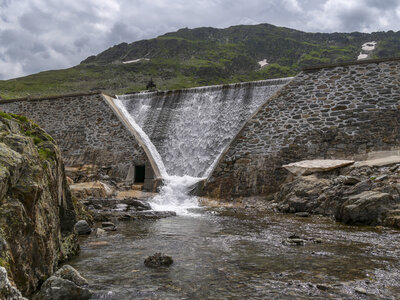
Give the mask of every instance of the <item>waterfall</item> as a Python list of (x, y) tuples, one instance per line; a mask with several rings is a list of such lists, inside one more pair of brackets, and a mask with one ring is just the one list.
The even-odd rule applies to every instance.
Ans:
[(148, 136), (160, 154), (168, 174), (180, 176), (187, 175), (195, 177), (208, 177), (207, 170), (224, 148), (232, 139), (252, 113), (272, 95), (279, 88), (291, 79), (277, 79), (220, 86), (214, 86), (174, 91), (142, 93), (118, 96), (128, 112)]
[(114, 103), (121, 113), (128, 121), (140, 136), (143, 141), (147, 146), (159, 169), (162, 177), (164, 177), (168, 176), (163, 162), (160, 155), (148, 136), (142, 129), (135, 121), (133, 117), (129, 114), (121, 100), (120, 101), (117, 96), (117, 99), (113, 99)]
[(158, 211), (175, 211), (177, 214), (184, 215), (190, 214), (189, 209), (194, 208), (198, 208), (198, 202), (196, 197), (188, 196), (188, 189), (204, 178), (188, 176), (189, 175), (181, 176), (172, 176), (167, 173), (163, 162), (160, 155), (148, 136), (136, 122), (133, 118), (127, 111), (124, 104), (118, 97), (113, 99), (113, 101), (116, 107), (127, 120), (140, 136), (142, 140), (148, 148), (159, 170), (164, 181), (164, 185), (162, 186), (159, 194), (153, 198), (150, 202), (152, 209)]
[(153, 204), (154, 208), (179, 207), (189, 207), (194, 206), (193, 199), (188, 202), (187, 189), (195, 183), (208, 176), (221, 153), (242, 127), (247, 119), (271, 96), (282, 86), (289, 82), (291, 78), (267, 80), (227, 85), (212, 86), (174, 91), (150, 92), (122, 95), (115, 99), (115, 103), (120, 110), (135, 127), (140, 129), (142, 139), (151, 144), (149, 148), (158, 164), (165, 172), (163, 176), (165, 184), (159, 195), (155, 197)]

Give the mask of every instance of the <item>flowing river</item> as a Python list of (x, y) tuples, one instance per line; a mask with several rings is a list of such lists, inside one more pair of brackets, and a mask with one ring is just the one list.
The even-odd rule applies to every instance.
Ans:
[[(81, 254), (70, 262), (90, 283), (95, 293), (94, 299), (311, 299), (400, 299), (400, 265), (398, 259), (400, 252), (399, 232), (392, 229), (345, 226), (326, 218), (318, 217), (302, 218), (291, 215), (253, 212), (230, 208), (213, 210), (200, 208), (191, 214), (164, 219), (118, 222), (118, 231), (109, 233), (103, 237), (90, 236), (81, 240)], [(173, 257), (174, 264), (167, 268), (151, 269), (144, 266), (143, 260), (156, 252), (163, 252)], [(299, 246), (285, 244), (286, 238), (295, 234), (304, 239), (305, 243)]]

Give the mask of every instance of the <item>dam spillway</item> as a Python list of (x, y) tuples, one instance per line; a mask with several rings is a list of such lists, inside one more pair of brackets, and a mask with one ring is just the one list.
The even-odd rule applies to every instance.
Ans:
[(194, 88), (176, 91), (152, 92), (123, 95), (118, 96), (114, 101), (119, 108), (129, 114), (137, 125), (141, 127), (148, 136), (160, 155), (168, 175), (180, 176), (207, 177), (214, 163), (227, 145), (241, 128), (246, 120), (271, 96), (281, 87), (292, 79), (290, 78), (277, 79), (226, 85)]

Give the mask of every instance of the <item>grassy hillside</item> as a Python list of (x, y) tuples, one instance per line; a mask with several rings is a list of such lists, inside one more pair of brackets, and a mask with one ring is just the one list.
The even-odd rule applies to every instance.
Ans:
[[(147, 81), (152, 77), (159, 89), (176, 89), (197, 86), (293, 76), (303, 67), (307, 66), (340, 62), (355, 61), (361, 50), (362, 44), (373, 41), (378, 43), (376, 49), (369, 54), (369, 58), (400, 57), (400, 32), (352, 33), (306, 33), (301, 31), (265, 24), (258, 25), (242, 25), (221, 29), (209, 28), (183, 29), (148, 40), (138, 41), (130, 44), (124, 43), (115, 46), (95, 56), (88, 57), (80, 64), (69, 69), (43, 72), (20, 78), (0, 82), (0, 97), (9, 98), (26, 96), (51, 95), (74, 92), (100, 90), (112, 93), (124, 93), (144, 90)], [(262, 67), (257, 63), (266, 59), (269, 65)], [(123, 62), (141, 59), (147, 59), (125, 64)]]

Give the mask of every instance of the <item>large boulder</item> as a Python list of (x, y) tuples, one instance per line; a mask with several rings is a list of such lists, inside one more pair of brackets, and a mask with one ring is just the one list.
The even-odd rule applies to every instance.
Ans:
[(34, 300), (66, 300), (70, 299), (79, 300), (83, 300), (90, 299), (91, 295), (90, 291), (86, 288), (83, 288), (68, 280), (55, 276), (51, 276), (42, 286), (40, 292), (34, 298)]
[(331, 184), (330, 180), (318, 177), (314, 175), (310, 175), (306, 176), (298, 177), (292, 182), (282, 186), (281, 190), (275, 195), (275, 199), (278, 204), (279, 211), (294, 213), (299, 212), (306, 212), (315, 213), (319, 206), (323, 204), (321, 200), (321, 195), (323, 195), (323, 191)]
[(387, 213), (392, 209), (393, 209), (396, 203), (391, 195), (387, 193), (383, 193), (378, 191), (364, 191), (362, 193), (350, 196), (343, 204), (340, 212), (337, 217), (341, 220), (346, 223), (363, 224), (374, 225), (381, 224)]
[(78, 183), (70, 185), (70, 188), (72, 195), (78, 199), (95, 198), (105, 198), (109, 196), (113, 193), (113, 191), (110, 186), (100, 181), (96, 181), (92, 182), (88, 182)]
[(168, 267), (169, 266), (174, 263), (172, 257), (169, 256), (162, 253), (156, 253), (152, 255), (147, 257), (144, 261), (145, 266), (152, 268)]
[(51, 276), (60, 262), (75, 254), (78, 250), (77, 237), (73, 230), (76, 220), (74, 208), (64, 172), (64, 168), (60, 152), (54, 140), (44, 131), (24, 117), (10, 114), (0, 113), (0, 242), (1, 246), (0, 257), (0, 265), (6, 269), (10, 279), (24, 295), (31, 295), (45, 279)]
[(80, 220), (75, 224), (74, 228), (78, 235), (82, 235), (89, 234), (93, 231), (92, 230), (89, 225), (87, 221), (85, 220)]
[(88, 284), (87, 280), (80, 275), (74, 268), (68, 265), (65, 265), (60, 269), (52, 276), (44, 282), (39, 292), (34, 296), (33, 300), (66, 300), (70, 299), (79, 300), (83, 300), (90, 299), (91, 293), (89, 289), (87, 288)]
[(0, 267), (0, 299), (7, 300), (28, 300), (22, 296), (19, 290), (12, 286), (8, 278), (6, 269), (2, 267)]
[(87, 280), (79, 274), (79, 272), (69, 265), (65, 265), (57, 271), (54, 275), (54, 276), (59, 277), (64, 279), (69, 280), (75, 283), (76, 285), (81, 286), (87, 286), (88, 284)]
[(293, 177), (291, 181), (282, 185), (280, 189), (274, 196), (272, 206), (283, 212), (288, 212), (292, 213), (301, 212), (326, 215), (334, 217), (339, 221), (349, 224), (382, 225), (400, 228), (400, 185), (399, 181), (400, 167), (396, 160), (391, 159), (381, 166), (377, 165), (372, 167), (364, 164), (357, 164), (328, 171), (315, 173), (311, 175)]

